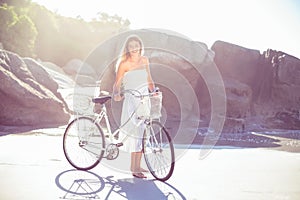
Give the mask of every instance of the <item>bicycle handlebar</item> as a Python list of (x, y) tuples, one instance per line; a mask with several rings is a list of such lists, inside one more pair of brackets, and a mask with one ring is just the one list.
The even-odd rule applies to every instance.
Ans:
[(157, 86), (154, 91), (155, 92), (152, 92), (148, 94), (141, 94), (141, 92), (137, 90), (133, 89), (130, 89), (124, 90), (120, 93), (122, 94), (129, 93), (127, 94), (133, 95), (133, 96), (138, 98), (142, 98), (150, 96), (150, 97), (158, 93), (159, 92), (160, 92), (159, 88)]
[[(141, 92), (137, 90), (133, 89), (124, 90), (120, 93), (123, 94), (127, 93), (137, 98), (143, 99), (145, 97), (151, 97), (155, 96), (159, 91), (160, 93), (159, 88), (155, 88), (155, 91), (151, 93), (147, 94), (141, 94)], [(106, 95), (98, 97), (93, 98), (92, 101), (94, 103), (98, 103), (103, 104), (110, 99), (113, 98), (113, 94), (109, 95)]]

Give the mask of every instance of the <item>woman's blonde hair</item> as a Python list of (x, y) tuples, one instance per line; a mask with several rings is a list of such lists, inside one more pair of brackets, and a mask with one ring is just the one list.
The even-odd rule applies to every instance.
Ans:
[(141, 56), (142, 55), (144, 54), (144, 46), (142, 41), (140, 37), (136, 35), (131, 35), (127, 37), (126, 41), (125, 41), (120, 54), (117, 61), (116, 65), (115, 69), (116, 67), (116, 73), (118, 69), (120, 64), (125, 61), (130, 57), (130, 53), (128, 49), (128, 44), (132, 41), (136, 41), (140, 44), (140, 48), (139, 52)]

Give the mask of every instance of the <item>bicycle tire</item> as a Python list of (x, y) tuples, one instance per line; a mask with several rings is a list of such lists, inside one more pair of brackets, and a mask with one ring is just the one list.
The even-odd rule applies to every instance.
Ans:
[(150, 125), (145, 128), (143, 139), (143, 151), (145, 160), (147, 165), (150, 172), (157, 180), (164, 181), (168, 180), (172, 175), (174, 170), (175, 164), (175, 158), (174, 147), (173, 143), (169, 134), (163, 126), (157, 121), (153, 121)]
[(64, 154), (68, 162), (75, 168), (79, 170), (89, 170), (93, 168), (100, 162), (103, 157), (105, 149), (105, 140), (103, 132), (99, 125), (95, 123), (93, 119), (89, 117), (78, 117), (69, 123), (65, 131), (63, 138), (63, 148)]

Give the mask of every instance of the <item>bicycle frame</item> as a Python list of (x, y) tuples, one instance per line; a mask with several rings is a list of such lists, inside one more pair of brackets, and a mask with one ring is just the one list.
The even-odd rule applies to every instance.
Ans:
[[(128, 123), (133, 117), (138, 107), (135, 110), (131, 115), (127, 121), (112, 132), (112, 131), (109, 119), (107, 112), (107, 108), (106, 108), (105, 104), (101, 104), (101, 111), (98, 115), (98, 113), (95, 113), (96, 117), (94, 121), (95, 123), (100, 124), (100, 123), (104, 118), (105, 122), (104, 120), (106, 127), (106, 132), (105, 137), (107, 137), (111, 143), (116, 143), (117, 140), (115, 139), (117, 135), (121, 130), (121, 126), (122, 127)], [(140, 119), (139, 124), (138, 122), (137, 127), (141, 125), (143, 123), (147, 125), (149, 125), (151, 120), (150, 118), (146, 118), (144, 119)], [(125, 142), (129, 135), (126, 135), (125, 137), (120, 140), (117, 141), (121, 143)], [(104, 129), (103, 131), (105, 132)]]

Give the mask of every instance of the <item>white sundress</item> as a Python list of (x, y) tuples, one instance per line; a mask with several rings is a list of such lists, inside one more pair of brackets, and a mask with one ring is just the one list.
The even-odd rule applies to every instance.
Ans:
[[(132, 115), (132, 114), (140, 103), (139, 99), (129, 94), (125, 93), (125, 97), (123, 103), (121, 119), (121, 129), (119, 137), (121, 139), (128, 136), (126, 140), (123, 143), (121, 150), (128, 152), (140, 152), (142, 149), (142, 140), (145, 127), (143, 123), (139, 127), (138, 124), (140, 121), (135, 114), (128, 122), (128, 120)], [(146, 69), (140, 69), (136, 70), (131, 70), (125, 73), (123, 79), (123, 85), (125, 90), (131, 89), (138, 90), (142, 94), (148, 94), (148, 86), (147, 77), (148, 75)]]

